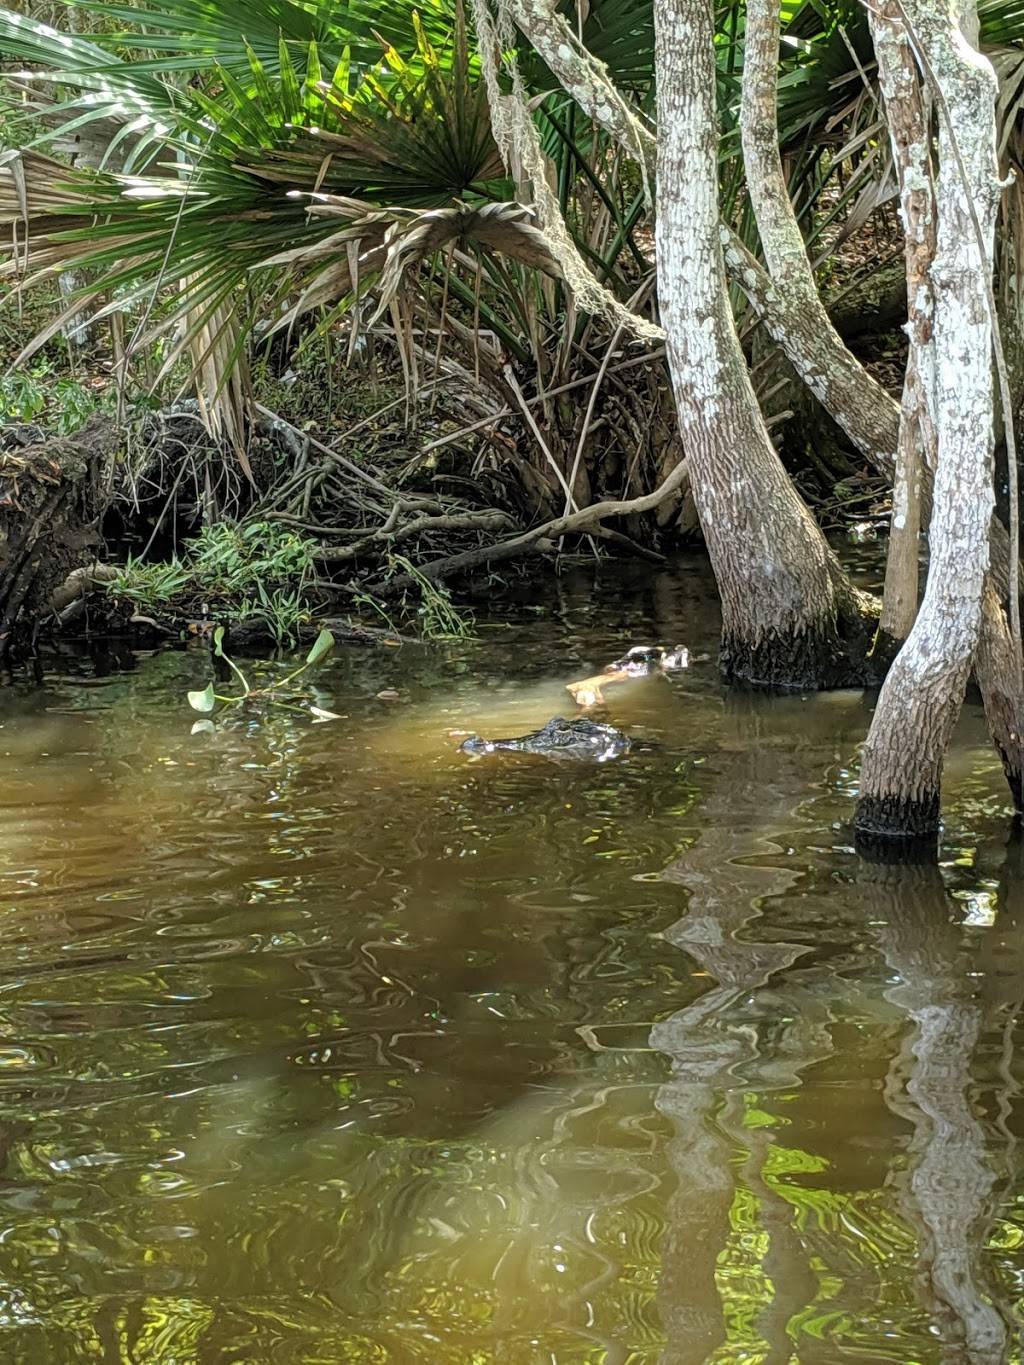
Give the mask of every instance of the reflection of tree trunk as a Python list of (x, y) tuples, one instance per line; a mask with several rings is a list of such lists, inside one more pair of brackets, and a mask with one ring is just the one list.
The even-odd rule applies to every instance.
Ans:
[(879, 932), (886, 961), (902, 980), (886, 996), (906, 1013), (915, 1030), (891, 1069), (886, 1098), (890, 1107), (913, 1125), (913, 1136), (909, 1150), (909, 1176), (903, 1188), (904, 1217), (918, 1230), (921, 1280), (927, 1306), (943, 1328), (944, 1341), (960, 1352), (949, 1358), (977, 1365), (996, 1365), (1005, 1358), (1007, 1327), (982, 1288), (980, 1258), (994, 1177), (985, 1155), (985, 1134), (970, 1105), (971, 1066), (980, 1031), (982, 1010), (971, 989), (957, 929), (948, 919), (939, 919), (934, 912), (945, 897), (937, 867), (869, 868), (875, 917), (886, 924)]
[[(651, 1044), (671, 1057), (674, 1075), (659, 1091), (656, 1107), (673, 1122), (675, 1133), (667, 1154), (678, 1184), (668, 1207), (659, 1300), (668, 1343), (660, 1365), (694, 1365), (709, 1358), (727, 1338), (716, 1278), (718, 1258), (729, 1239), (735, 1188), (733, 1157), (737, 1149), (747, 1148), (744, 1179), (757, 1198), (769, 1243), (763, 1266), (776, 1291), (759, 1324), (774, 1363), (790, 1360), (792, 1343), (785, 1329), (793, 1314), (812, 1300), (817, 1283), (795, 1228), (793, 1209), (765, 1182), (762, 1173), (772, 1133), (744, 1128), (743, 1086), (796, 1086), (802, 1069), (832, 1051), (825, 1008), (806, 991), (777, 979), (806, 951), (800, 944), (755, 942), (739, 935), (759, 915), (758, 900), (788, 891), (795, 875), (786, 869), (752, 865), (746, 859), (774, 855), (806, 783), (797, 772), (780, 771), (788, 757), (755, 744), (738, 753), (703, 809), (700, 843), (663, 872), (664, 880), (682, 885), (690, 892), (688, 913), (664, 934), (718, 981), (712, 990), (652, 1029)], [(771, 981), (774, 987), (755, 1008), (766, 1018), (792, 1017), (783, 1040), (774, 1043), (770, 1060), (762, 1055), (747, 1003), (741, 1020), (731, 1025), (738, 1003)]]

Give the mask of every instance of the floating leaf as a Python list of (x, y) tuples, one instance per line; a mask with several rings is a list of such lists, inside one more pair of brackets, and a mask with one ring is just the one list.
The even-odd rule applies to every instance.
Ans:
[(322, 628), (306, 656), (306, 664), (311, 665), (318, 662), (333, 648), (335, 641), (331, 631)]
[(200, 691), (196, 690), (187, 692), (187, 698), (190, 706), (195, 710), (202, 713), (208, 713), (213, 711), (216, 701), (213, 683), (209, 683), (206, 688)]
[(216, 727), (213, 721), (207, 718), (202, 718), (193, 723), (190, 732), (192, 736), (209, 733), (216, 733)]
[(323, 723), (334, 720), (339, 720), (345, 718), (338, 714), (311, 704), (309, 708), (315, 723)]

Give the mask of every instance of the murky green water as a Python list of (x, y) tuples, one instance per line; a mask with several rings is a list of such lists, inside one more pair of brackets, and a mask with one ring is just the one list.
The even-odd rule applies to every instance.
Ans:
[(1005, 793), (975, 711), (968, 713), (948, 772), (949, 826), (939, 870), (873, 869), (853, 857), (846, 827), (868, 707), (860, 693), (767, 700), (725, 696), (711, 663), (609, 692), (612, 720), (651, 742), (623, 761), (593, 767), (464, 758), (450, 730), (517, 733), (568, 709), (562, 685), (649, 638), (713, 650), (717, 627), (704, 570), (687, 563), (656, 579), (615, 570), (549, 584), (482, 627), (480, 643), (435, 650), (345, 651), (319, 673), (319, 700), (346, 718), (328, 726), (280, 712), (192, 738), (183, 692), (208, 680), (202, 652), (140, 656), (128, 673), (68, 660), (38, 691), (3, 694), (0, 718), (0, 1361), (273, 1365), (654, 1365), (1020, 1361), (1014, 1313), (1024, 1280), (1024, 1052), (1024, 857), (1008, 839)]

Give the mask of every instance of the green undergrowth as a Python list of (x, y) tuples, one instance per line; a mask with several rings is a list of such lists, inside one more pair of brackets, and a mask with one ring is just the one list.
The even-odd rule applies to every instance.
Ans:
[(130, 558), (108, 587), (109, 594), (130, 601), (139, 613), (160, 617), (230, 617), (233, 621), (261, 626), (278, 644), (295, 643), (301, 629), (312, 620), (317, 598), (314, 568), (316, 542), (272, 522), (253, 522), (241, 526), (223, 522), (203, 529), (195, 538), (186, 541), (180, 554), (165, 562), (151, 562)]
[(408, 580), (408, 585), (391, 606), (369, 592), (355, 593), (356, 604), (374, 614), (386, 627), (397, 631), (395, 617), (414, 621), (419, 632), (425, 639), (444, 640), (471, 639), (475, 637), (475, 617), (469, 609), (457, 607), (445, 585), (431, 582), (406, 556), (394, 555), (389, 558), (389, 576), (401, 575)]
[[(195, 537), (185, 542), (180, 553), (165, 562), (130, 558), (107, 587), (108, 594), (131, 604), (135, 613), (165, 620), (227, 619), (260, 628), (279, 645), (296, 644), (303, 628), (311, 624), (325, 597), (314, 568), (318, 543), (275, 522), (259, 521), (239, 525), (225, 522), (205, 528)], [(423, 638), (436, 640), (469, 639), (475, 635), (473, 613), (455, 605), (446, 587), (430, 582), (407, 557), (396, 554), (389, 559), (388, 576), (401, 575), (406, 585), (401, 593), (384, 599), (367, 592), (349, 592), (348, 600), (378, 624), (398, 634), (412, 625)]]
[(77, 431), (94, 411), (112, 411), (115, 397), (112, 388), (91, 382), (83, 382), (67, 374), (61, 374), (49, 360), (44, 359), (27, 368), (12, 370), (0, 377), (0, 423), (38, 423), (62, 436)]

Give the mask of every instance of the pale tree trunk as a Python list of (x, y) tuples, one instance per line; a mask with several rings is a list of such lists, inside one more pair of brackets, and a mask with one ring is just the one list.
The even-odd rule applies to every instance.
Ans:
[[(741, 132), (746, 184), (772, 286), (766, 296), (777, 313), (779, 300), (784, 300), (786, 317), (777, 339), (805, 382), (840, 427), (860, 446), (864, 441), (891, 461), (895, 451), (891, 398), (846, 347), (831, 322), (815, 282), (804, 241), (790, 198), (780, 156), (777, 117), (777, 77), (780, 41), (780, 12), (777, 0), (747, 0), (741, 111)], [(750, 264), (726, 232), (726, 258), (732, 257), (738, 283), (756, 291), (758, 279), (747, 280)], [(794, 361), (788, 351), (795, 350), (804, 363)]]
[[(937, 249), (932, 273), (934, 292), (934, 389), (932, 405), (937, 442), (928, 582), (919, 615), (884, 684), (864, 750), (860, 795), (855, 820), (861, 834), (891, 836), (929, 835), (938, 828), (940, 779), (944, 754), (958, 716), (979, 635), (993, 502), (992, 473), (993, 431), (992, 336), (985, 290), (992, 268), (992, 240), (998, 197), (994, 108), (998, 84), (990, 63), (967, 44), (950, 11), (932, 0), (903, 0), (902, 9), (915, 29), (944, 104), (939, 121)], [(979, 250), (971, 199), (981, 227), (984, 250)]]
[(707, 0), (657, 0), (655, 8), (659, 130), (657, 232), (659, 302), (668, 340), (668, 354), (695, 501), (720, 592), (723, 616), (722, 665), (726, 675), (758, 684), (816, 686), (861, 678), (866, 640), (864, 603), (847, 582), (815, 521), (795, 491), (771, 443), (758, 408), (728, 302), (719, 227), (717, 163), (717, 116), (712, 10)]
[(722, 225), (721, 236), (725, 261), (731, 280), (741, 288), (770, 335), (805, 384), (839, 426), (872, 463), (891, 479), (897, 450), (900, 408), (849, 350), (829, 320), (827, 327), (819, 323), (817, 309), (812, 313), (803, 307), (802, 296), (777, 285), (732, 229)]
[(935, 468), (935, 432), (929, 405), (934, 382), (932, 356), (933, 305), (931, 272), (935, 251), (936, 212), (931, 159), (930, 122), (910, 43), (900, 19), (899, 0), (885, 0), (867, 11), (900, 193), (900, 211), (904, 229), (908, 318), (906, 328), (909, 346), (901, 412), (887, 566), (880, 630), (882, 646), (891, 652), (908, 636), (917, 612), (919, 541), (921, 523), (922, 461)]

